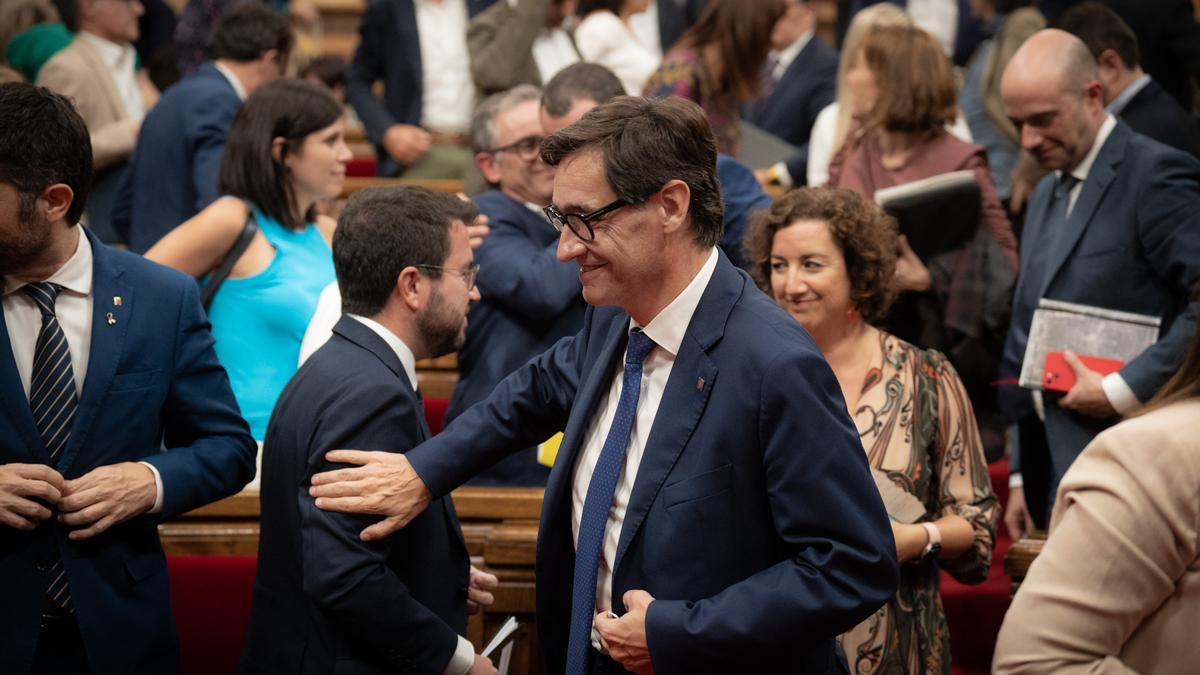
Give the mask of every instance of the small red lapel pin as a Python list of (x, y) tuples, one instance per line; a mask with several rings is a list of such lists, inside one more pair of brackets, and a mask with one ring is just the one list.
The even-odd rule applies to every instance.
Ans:
[(705, 386), (705, 381), (703, 377), (697, 379), (696, 386), (697, 391), (703, 391)]

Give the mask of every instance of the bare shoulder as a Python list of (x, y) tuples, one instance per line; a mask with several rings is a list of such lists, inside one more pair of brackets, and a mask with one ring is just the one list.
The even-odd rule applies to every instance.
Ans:
[(337, 226), (336, 220), (326, 215), (319, 215), (316, 220), (315, 224), (327, 244), (332, 245), (332, 238)]

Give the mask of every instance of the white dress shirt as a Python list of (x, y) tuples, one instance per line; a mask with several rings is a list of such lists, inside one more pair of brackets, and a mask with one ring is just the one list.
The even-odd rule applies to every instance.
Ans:
[[(55, 302), (55, 315), (67, 341), (76, 388), (76, 397), (82, 397), (90, 352), (94, 302), (93, 289), (93, 254), (91, 245), (81, 226), (73, 227), (78, 239), (75, 252), (62, 266), (44, 281), (61, 286)], [(11, 349), (26, 398), (30, 395), (32, 372), (37, 340), (42, 324), (41, 312), (34, 301), (21, 289), (30, 282), (7, 274), (3, 279), (3, 310)], [(160, 474), (153, 465), (143, 462), (154, 474), (156, 486), (156, 498), (151, 513), (162, 511), (163, 487)]]
[(468, 131), (474, 106), (475, 88), (470, 69), (470, 59), (466, 44), (468, 17), (465, 0), (414, 0), (421, 60), (423, 85), (421, 123), (426, 129), (446, 133), (464, 133)]
[(244, 102), (248, 95), (244, 86), (240, 80), (232, 70), (219, 62), (214, 61), (213, 65), (226, 79), (234, 90), (239, 99)]
[(145, 117), (145, 105), (137, 79), (135, 68), (136, 51), (132, 45), (128, 44), (123, 45), (115, 43), (86, 31), (80, 31), (77, 38), (83, 40), (99, 54), (103, 63), (111, 75), (119, 95), (130, 119), (139, 121)]
[(644, 45), (630, 28), (611, 12), (604, 10), (599, 10), (591, 13), (580, 23), (575, 33), (576, 45), (584, 61), (605, 66), (616, 75), (629, 95), (640, 96), (647, 81), (661, 63), (661, 56)]
[[(605, 531), (597, 579), (596, 611), (611, 610), (612, 569), (626, 511), (644, 451), (674, 363), (687, 328), (716, 267), (718, 256), (714, 247), (705, 263), (687, 287), (641, 330), (656, 344), (644, 362), (636, 415), (631, 432), (623, 469), (616, 488)], [(580, 522), (590, 481), (615, 416), (623, 384), (624, 362), (622, 357), (614, 370), (607, 396), (599, 402), (587, 431), (575, 466), (572, 487), (572, 525), (574, 538), (577, 546)], [(630, 319), (630, 329), (638, 326), (637, 322)], [(593, 631), (593, 645), (599, 641)]]
[[(660, 62), (666, 49), (669, 49), (671, 45), (662, 45), (660, 28), (659, 15), (657, 0), (650, 0), (647, 9), (629, 17), (629, 27), (642, 45), (645, 46)], [(677, 0), (663, 0), (671, 3)]]
[[(361, 323), (370, 329), (384, 340), (397, 356), (412, 387), (416, 390), (418, 383), (415, 365), (416, 361), (413, 353), (401, 338), (379, 323), (369, 318), (353, 314), (345, 314), (351, 318)], [(474, 648), (470, 642), (460, 635), (457, 639), (456, 649), (450, 661), (444, 670), (444, 675), (464, 675), (472, 668), (474, 661)]]
[(956, 0), (908, 0), (906, 8), (908, 13), (912, 18), (914, 24), (934, 37), (942, 47), (947, 56), (952, 56), (956, 40), (959, 8)]
[(546, 83), (556, 75), (561, 70), (579, 61), (580, 57), (573, 41), (566, 31), (560, 27), (542, 29), (532, 45), (532, 54), (542, 82)]

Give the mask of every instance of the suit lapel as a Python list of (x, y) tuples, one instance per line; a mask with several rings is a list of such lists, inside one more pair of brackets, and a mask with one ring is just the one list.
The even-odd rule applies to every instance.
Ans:
[[(93, 301), (91, 339), (87, 370), (79, 406), (72, 427), (71, 436), (58, 466), (59, 472), (66, 475), (74, 458), (87, 438), (98, 410), (105, 398), (122, 356), (124, 343), (133, 316), (136, 300), (135, 291), (123, 282), (123, 268), (109, 249), (85, 229), (93, 252)], [(122, 297), (121, 306), (115, 306), (113, 298)], [(113, 324), (108, 321), (109, 312), (113, 318)]]
[[(12, 429), (19, 435), (21, 441), (9, 447), (14, 451), (25, 451), (27, 463), (49, 464), (50, 459), (42, 441), (21, 383), (20, 377), (12, 351), (4, 312), (0, 309), (0, 335), (5, 336), (5, 341), (0, 347), (0, 402), (4, 415), (8, 418)], [(15, 458), (9, 457), (7, 461), (11, 461)]]
[[(571, 410), (560, 447), (544, 497), (544, 513), (548, 515), (556, 514), (562, 503), (571, 493), (576, 461), (585, 435), (592, 421), (593, 413), (601, 396), (607, 395), (617, 361), (622, 358), (628, 330), (628, 316), (622, 313), (619, 320), (613, 321), (606, 334), (601, 337), (602, 343), (596, 363), (586, 375)], [(550, 528), (542, 528), (543, 533)]]
[(614, 570), (619, 570), (624, 554), (637, 533), (656, 497), (698, 424), (716, 382), (718, 369), (707, 353), (722, 337), (730, 312), (743, 291), (745, 281), (721, 253), (718, 264), (687, 329), (656, 415), (637, 474), (621, 531), (614, 563)]
[(1048, 261), (1047, 271), (1039, 297), (1044, 297), (1051, 282), (1065, 263), (1094, 216), (1101, 200), (1114, 179), (1130, 134), (1128, 128), (1122, 123), (1118, 122), (1098, 154), (1083, 184), (1075, 204), (1057, 236), (1053, 237), (1053, 243)]
[(404, 55), (404, 62), (408, 64), (412, 71), (418, 90), (423, 87), (422, 66), (415, 5), (414, 0), (401, 0), (396, 3), (397, 13), (396, 17), (397, 37)]

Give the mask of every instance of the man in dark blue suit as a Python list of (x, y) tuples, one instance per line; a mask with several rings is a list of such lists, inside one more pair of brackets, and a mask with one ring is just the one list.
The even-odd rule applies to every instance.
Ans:
[(144, 253), (169, 231), (201, 210), (218, 197), (218, 168), (229, 128), (244, 99), (263, 83), (279, 77), (292, 45), (291, 26), (286, 16), (257, 4), (247, 4), (225, 15), (214, 32), (210, 50), (212, 59), (167, 91), (142, 122), (139, 138), (113, 220), (133, 252)]
[[(378, 0), (369, 4), (360, 24), (360, 41), (347, 76), (347, 95), (376, 147), (378, 159), (377, 174), (383, 176), (395, 176), (421, 161), (436, 146), (461, 144), (468, 129), (474, 91), (466, 45), (467, 21), (489, 7), (494, 0)], [(423, 12), (437, 32), (433, 35), (420, 36), (420, 16)], [(383, 101), (375, 96), (374, 87), (377, 82), (383, 83)]]
[(1136, 132), (1200, 158), (1200, 119), (1184, 110), (1140, 65), (1140, 51), (1137, 37), (1117, 13), (1100, 2), (1085, 2), (1070, 9), (1059, 18), (1056, 26), (1079, 37), (1096, 59), (1107, 111), (1117, 116)]
[(355, 193), (341, 214), (332, 247), (344, 312), (327, 343), (304, 363), (281, 394), (265, 437), (261, 492), (261, 532), (253, 608), (240, 673), (297, 674), (406, 672), (432, 675), (497, 672), (466, 640), (469, 558), (450, 496), (443, 496), (402, 531), (384, 540), (364, 542), (357, 535), (372, 519), (317, 510), (304, 488), (313, 473), (330, 467), (323, 454), (330, 447), (372, 447), (402, 454), (430, 437), (417, 387), (415, 361), (455, 351), (464, 340), (468, 302), (479, 298), (473, 284), (476, 271), (464, 223), (472, 222), (476, 213), (470, 203), (421, 188), (375, 188)]
[(106, 245), (76, 224), (85, 204), (92, 171), (92, 152), (85, 124), (65, 98), (28, 85), (0, 85), (0, 271), (4, 285), (0, 361), (0, 579), (5, 608), (0, 623), (0, 671), (7, 673), (176, 673), (180, 666), (164, 557), (157, 534), (158, 522), (236, 492), (253, 476), (255, 447), (214, 349), (195, 283), (185, 276)]
[(622, 97), (601, 105), (545, 141), (541, 157), (557, 169), (550, 216), (560, 231), (558, 258), (577, 261), (588, 310), (582, 330), (522, 367), (434, 439), (402, 456), (342, 450), (327, 458), (364, 465), (314, 476), (312, 490), (319, 508), (388, 515), (362, 533), (367, 539), (386, 533), (487, 465), (559, 428), (566, 431), (546, 489), (537, 550), (537, 618), (548, 672), (576, 675), (633, 671), (666, 674), (844, 671), (833, 639), (881, 607), (897, 587), (898, 571), (889, 523), (834, 376), (810, 336), (715, 248), (724, 226), (717, 184), (715, 140), (701, 109), (687, 100)]
[(769, 88), (763, 98), (745, 106), (744, 118), (751, 123), (799, 148), (794, 156), (772, 168), (768, 176), (778, 183), (789, 185), (805, 185), (806, 177), (809, 139), (812, 127), (820, 111), (835, 100), (838, 54), (815, 35), (815, 14), (805, 1), (789, 4), (786, 15), (777, 23), (772, 35), (772, 59), (768, 62), (771, 67)]
[[(486, 98), (474, 115), (472, 137), (475, 160), (483, 176), (496, 188), (473, 198), (482, 213), (488, 216), (491, 233), (475, 253), (481, 266), (478, 283), (482, 300), (471, 307), (466, 341), (457, 356), (459, 378), (447, 412), (447, 423), (489, 395), (501, 380), (564, 337), (575, 334), (582, 325), (585, 306), (578, 277), (579, 265), (556, 260), (557, 233), (541, 210), (552, 198), (554, 171), (537, 155), (544, 135), (539, 118), (540, 89), (528, 84)], [(544, 486), (550, 469), (538, 461), (536, 446), (512, 454), (474, 479), (472, 484)]]
[(1189, 303), (1190, 291), (1200, 280), (1200, 160), (1135, 133), (1104, 110), (1095, 61), (1083, 42), (1067, 32), (1052, 29), (1036, 33), (1017, 51), (1002, 76), (1001, 93), (1007, 112), (1021, 132), (1021, 144), (1051, 173), (1037, 185), (1029, 204), (1012, 320), (1001, 363), (1001, 377), (1016, 378), (1024, 358), (1033, 314), (1042, 298), (1160, 317), (1163, 325), (1156, 343), (1114, 373), (1104, 376), (1090, 370), (1067, 352), (1078, 382), (1064, 396), (1005, 387), (1000, 401), (1017, 428), (1012, 470), (1021, 476), (1024, 488), (1012, 490), (1005, 520), (1015, 539), (1035, 524), (1044, 526), (1058, 483), (1073, 461), (1096, 434), (1150, 399), (1177, 369), (1195, 327), (1198, 303)]

